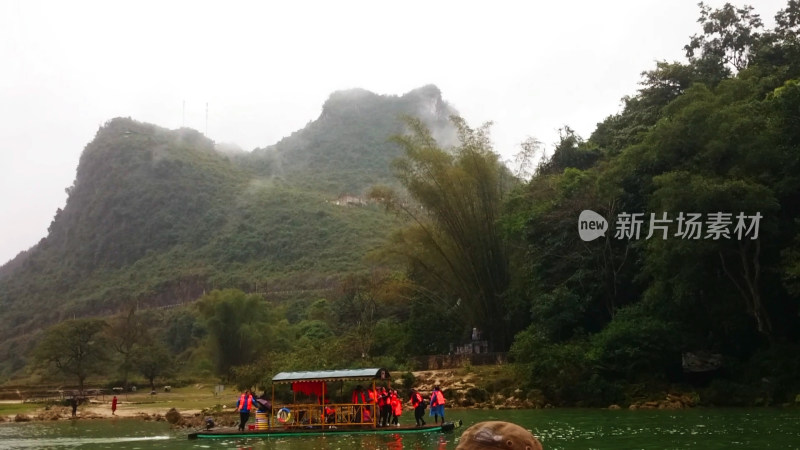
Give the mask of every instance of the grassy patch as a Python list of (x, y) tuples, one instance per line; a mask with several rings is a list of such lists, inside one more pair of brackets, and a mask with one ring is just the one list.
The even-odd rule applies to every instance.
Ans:
[(19, 414), (31, 414), (42, 406), (38, 404), (26, 403), (8, 403), (2, 402), (0, 405), (0, 416), (11, 416)]

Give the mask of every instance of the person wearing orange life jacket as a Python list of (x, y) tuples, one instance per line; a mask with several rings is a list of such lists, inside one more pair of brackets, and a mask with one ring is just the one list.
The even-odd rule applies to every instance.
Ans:
[(357, 385), (355, 389), (353, 390), (351, 398), (351, 403), (356, 404), (364, 404), (368, 403), (367, 400), (367, 396), (364, 391), (362, 385)]
[(377, 405), (379, 413), (379, 418), (380, 426), (384, 427), (388, 426), (389, 416), (391, 413), (391, 406), (389, 402), (389, 395), (385, 387), (381, 387), (379, 390), (377, 400)]
[(373, 406), (366, 407), (368, 417), (365, 417), (364, 422), (372, 422), (374, 415), (380, 417), (380, 409), (378, 404), (379, 394), (380, 388), (376, 387), (372, 389), (368, 389), (367, 392), (369, 399), (370, 405), (375, 405), (376, 410), (373, 416)]
[(445, 399), (438, 385), (436, 385), (431, 393), (430, 400), (430, 415), (434, 417), (435, 423), (439, 424), (438, 423), (438, 417), (441, 417), (442, 421), (442, 424), (444, 424), (445, 417), (444, 412)]
[(426, 423), (423, 418), (426, 405), (423, 397), (421, 393), (412, 387), (410, 401), (411, 405), (414, 409), (414, 413), (416, 422), (416, 426), (424, 426)]
[(244, 431), (245, 425), (249, 419), (250, 412), (251, 408), (256, 410), (258, 407), (253, 396), (249, 390), (245, 390), (237, 402), (236, 408), (240, 413), (240, 422), (238, 427), (239, 431)]
[(354, 415), (352, 420), (355, 422), (359, 420), (365, 422), (368, 420), (365, 417), (366, 413), (362, 411), (362, 406), (358, 405), (364, 405), (368, 403), (368, 397), (364, 391), (363, 387), (361, 385), (357, 385), (355, 389), (353, 390), (351, 398), (351, 403), (355, 404), (354, 409)]
[(399, 427), (399, 417), (402, 413), (402, 404), (399, 398), (398, 394), (396, 390), (392, 389), (389, 396), (391, 409), (392, 409), (392, 424)]

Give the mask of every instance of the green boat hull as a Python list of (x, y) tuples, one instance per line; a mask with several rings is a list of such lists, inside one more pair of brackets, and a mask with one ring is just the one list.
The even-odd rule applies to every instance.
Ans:
[(188, 435), (188, 439), (227, 438), (233, 437), (252, 438), (283, 437), (294, 436), (315, 436), (339, 434), (385, 434), (438, 432), (446, 432), (451, 431), (457, 426), (452, 422), (447, 422), (441, 425), (429, 425), (420, 427), (408, 426), (399, 427), (357, 428), (350, 427), (326, 428), (315, 427), (311, 428), (275, 428), (264, 430), (254, 430), (240, 431), (235, 428), (220, 428), (193, 432)]

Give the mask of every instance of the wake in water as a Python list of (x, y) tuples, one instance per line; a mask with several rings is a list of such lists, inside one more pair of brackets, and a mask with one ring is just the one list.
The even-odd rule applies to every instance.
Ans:
[(38, 438), (20, 439), (4, 439), (0, 445), (0, 448), (7, 449), (24, 449), (33, 448), (37, 449), (48, 448), (73, 448), (87, 446), (101, 446), (105, 444), (121, 444), (126, 443), (168, 440), (171, 436), (154, 436), (150, 437), (97, 437), (99, 438), (85, 437)]

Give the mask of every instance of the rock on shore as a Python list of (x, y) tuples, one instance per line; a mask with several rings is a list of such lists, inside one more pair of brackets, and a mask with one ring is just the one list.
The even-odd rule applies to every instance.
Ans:
[(694, 407), (697, 403), (697, 394), (667, 394), (663, 400), (647, 401), (632, 403), (629, 407), (630, 410), (648, 409), (665, 409), (674, 410)]

